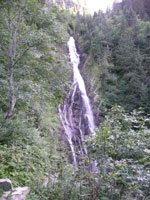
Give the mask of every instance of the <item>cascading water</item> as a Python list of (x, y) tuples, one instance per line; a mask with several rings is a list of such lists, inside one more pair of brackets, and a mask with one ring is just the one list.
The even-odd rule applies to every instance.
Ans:
[(79, 56), (76, 49), (75, 45), (75, 41), (74, 41), (73, 37), (70, 37), (70, 39), (68, 43), (69, 50), (70, 54), (70, 58), (73, 68), (74, 81), (73, 82), (74, 85), (77, 84), (81, 93), (82, 99), (86, 109), (86, 113), (85, 113), (87, 117), (88, 121), (89, 128), (92, 133), (95, 127), (94, 120), (94, 119), (91, 107), (89, 101), (89, 99), (86, 92), (84, 81), (82, 77), (78, 68), (80, 61)]
[(72, 69), (73, 67), (73, 82), (72, 89), (69, 93), (67, 98), (65, 100), (63, 109), (60, 105), (59, 108), (60, 118), (64, 129), (66, 138), (71, 149), (73, 162), (77, 169), (78, 163), (78, 162), (82, 160), (82, 158), (86, 156), (88, 153), (85, 142), (84, 141), (84, 135), (89, 133), (90, 131), (93, 135), (94, 133), (94, 127), (95, 129), (94, 118), (93, 113), (90, 104), (89, 99), (86, 92), (84, 80), (83, 79), (78, 68), (80, 61), (79, 55), (76, 50), (75, 41), (73, 37), (70, 37), (68, 44), (70, 58)]

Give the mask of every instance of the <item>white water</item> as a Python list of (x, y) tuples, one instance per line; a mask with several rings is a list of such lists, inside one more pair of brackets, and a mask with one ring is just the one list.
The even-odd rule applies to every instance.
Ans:
[[(82, 160), (88, 153), (88, 152), (84, 139), (85, 131), (87, 135), (89, 131), (93, 134), (94, 134), (94, 127), (95, 129), (94, 118), (93, 113), (91, 108), (89, 98), (88, 98), (86, 90), (84, 81), (82, 77), (78, 68), (80, 61), (79, 55), (76, 50), (75, 41), (73, 37), (70, 37), (69, 41), (68, 42), (68, 46), (70, 58), (71, 65), (73, 69), (73, 81), (72, 90), (68, 93), (68, 97), (66, 97), (63, 108), (59, 107), (60, 118), (64, 129), (66, 139), (67, 139), (71, 151), (73, 163), (77, 169), (78, 167), (78, 160)], [(81, 100), (80, 98), (81, 95)], [(79, 98), (78, 100), (76, 99)]]
[(74, 79), (73, 84), (75, 85), (77, 84), (80, 90), (82, 98), (83, 101), (86, 109), (86, 114), (85, 112), (88, 121), (88, 125), (91, 132), (93, 132), (95, 127), (93, 114), (89, 101), (89, 99), (86, 92), (84, 81), (81, 75), (78, 67), (80, 63), (79, 54), (77, 52), (75, 44), (75, 41), (73, 37), (70, 37), (69, 42), (68, 40), (68, 45), (70, 57), (71, 62), (73, 69), (73, 73)]
[(76, 155), (72, 140), (72, 136), (70, 126), (69, 127), (68, 121), (66, 117), (66, 110), (65, 105), (63, 111), (61, 109), (60, 104), (58, 108), (60, 114), (60, 118), (65, 131), (65, 135), (70, 147), (72, 153), (73, 161), (74, 164), (77, 169), (77, 162)]

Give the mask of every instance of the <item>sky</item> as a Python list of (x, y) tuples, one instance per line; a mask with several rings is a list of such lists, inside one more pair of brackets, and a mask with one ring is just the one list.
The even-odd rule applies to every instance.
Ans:
[(111, 8), (113, 4), (114, 1), (117, 2), (121, 2), (121, 0), (90, 0), (86, 0), (87, 2), (88, 7), (90, 8), (91, 12), (97, 11), (101, 9), (102, 10), (105, 12), (107, 8)]

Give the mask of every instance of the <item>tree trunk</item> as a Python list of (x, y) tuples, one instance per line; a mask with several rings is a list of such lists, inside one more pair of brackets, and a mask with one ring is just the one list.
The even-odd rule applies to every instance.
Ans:
[(10, 88), (10, 104), (8, 112), (5, 119), (8, 119), (12, 116), (13, 112), (16, 102), (15, 94), (14, 87), (14, 67), (12, 64), (10, 67), (10, 76), (9, 80)]
[[(9, 119), (12, 116), (13, 112), (16, 102), (15, 92), (14, 85), (14, 69), (15, 65), (16, 51), (17, 35), (17, 30), (16, 26), (11, 21), (10, 19), (9, 21), (9, 29), (11, 37), (9, 41), (9, 47), (8, 51), (9, 63), (10, 76), (9, 78), (10, 94), (10, 104), (8, 112), (5, 118), (5, 119)], [(13, 26), (11, 25), (13, 24)]]

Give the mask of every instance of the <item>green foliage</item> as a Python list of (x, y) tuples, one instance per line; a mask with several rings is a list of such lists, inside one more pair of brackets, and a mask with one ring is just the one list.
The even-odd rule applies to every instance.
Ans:
[[(105, 107), (109, 108), (113, 105), (117, 104), (122, 106), (129, 112), (140, 107), (144, 107), (145, 113), (150, 113), (149, 96), (149, 33), (149, 21), (142, 21), (136, 13), (135, 3), (137, 0), (133, 1), (124, 1), (122, 6), (116, 3), (113, 10), (105, 14), (102, 12), (95, 13), (93, 17), (89, 16), (77, 16), (77, 21), (75, 29), (75, 34), (80, 42), (80, 48), (84, 55), (88, 57), (93, 61), (92, 65), (86, 64), (87, 70), (83, 69), (85, 76), (87, 75), (89, 79), (98, 75), (93, 75), (93, 72), (96, 65), (99, 66), (99, 79), (94, 84), (99, 86), (99, 91), (96, 92), (99, 97), (97, 100), (101, 99), (102, 105), (102, 111)], [(91, 91), (93, 87), (91, 82)]]
[(62, 200), (68, 199), (77, 200), (98, 200), (105, 199), (103, 200), (115, 199), (119, 200), (146, 199), (146, 200), (150, 198), (149, 182), (150, 178), (149, 168), (150, 158), (149, 160), (150, 148), (150, 134), (149, 129), (145, 126), (149, 121), (149, 119), (144, 117), (142, 109), (138, 111), (135, 111), (131, 114), (127, 114), (121, 106), (114, 106), (106, 117), (104, 122), (97, 128), (96, 132), (97, 134), (92, 139), (87, 137), (87, 141), (89, 146), (89, 153), (90, 161), (92, 162), (96, 161), (97, 166), (93, 174), (81, 165), (79, 169), (75, 170), (72, 166), (67, 164), (65, 158), (59, 159), (55, 159), (55, 169), (51, 171), (49, 178), (49, 183), (46, 188), (39, 185), (32, 191), (28, 197), (28, 199), (42, 199), (49, 200), (53, 199)]
[[(27, 1), (22, 0), (18, 1), (3, 1), (0, 8), (0, 83), (0, 144), (0, 178), (10, 178), (15, 186), (22, 186), (27, 185), (31, 186), (34, 183), (41, 184), (45, 173), (55, 166), (54, 156), (61, 157), (61, 153), (57, 153), (60, 124), (57, 108), (58, 104), (62, 103), (64, 96), (70, 87), (71, 77), (71, 70), (68, 61), (66, 44), (69, 36), (67, 32), (68, 24), (71, 20), (68, 12), (53, 8), (46, 13), (43, 8), (43, 4), (37, 0)], [(14, 73), (14, 83), (16, 102), (13, 115), (10, 120), (4, 120), (9, 107), (9, 85), (8, 83), (10, 74), (8, 66), (9, 64), (9, 58), (7, 55), (9, 47), (12, 42), (16, 42), (16, 56), (14, 60), (15, 64)], [(8, 25), (10, 19), (12, 34), (16, 29), (17, 41), (13, 40)]]
[(106, 200), (113, 199), (119, 200), (146, 199), (150, 199), (150, 192), (149, 188), (150, 184), (150, 172), (149, 174), (150, 162), (150, 134), (149, 129), (144, 125), (150, 120), (144, 117), (142, 109), (138, 111), (135, 111), (131, 114), (127, 114), (121, 106), (114, 106), (106, 117), (104, 122), (96, 129), (96, 136), (87, 138), (89, 149), (90, 162), (96, 161), (97, 166), (93, 174), (87, 169), (83, 169), (82, 164), (78, 170), (76, 170), (70, 165), (66, 165), (65, 159), (55, 161), (59, 163), (59, 168), (57, 164), (57, 173), (56, 169), (50, 174), (48, 187), (39, 186), (29, 195), (28, 199), (45, 199), (49, 200), (53, 199), (62, 200), (68, 199), (77, 200)]
[(0, 175), (1, 178), (7, 177), (11, 179), (14, 185), (31, 185), (32, 182), (36, 181), (41, 182), (39, 181), (43, 180), (44, 173), (48, 171), (51, 165), (52, 159), (52, 155), (56, 153), (57, 139), (54, 135), (59, 128), (58, 121), (55, 111), (53, 107), (45, 109), (41, 109), (40, 104), (37, 108), (37, 105), (34, 105), (34, 110), (30, 108), (26, 114), (26, 121), (25, 118), (25, 114), (23, 113), (18, 114), (18, 116), (10, 121), (2, 121), (0, 125), (1, 129), (0, 152), (0, 166), (1, 170)]
[(107, 192), (106, 198), (111, 199), (134, 199), (132, 198), (141, 199), (150, 198), (149, 187), (150, 181), (149, 165), (150, 161), (149, 157), (150, 151), (150, 134), (149, 129), (145, 126), (145, 122), (150, 119), (143, 118), (141, 110), (140, 112), (135, 111), (131, 114), (126, 114), (124, 110), (120, 107), (115, 106), (117, 107), (113, 107), (106, 117), (105, 121), (100, 125), (99, 129), (97, 129), (97, 135), (93, 139), (90, 144), (91, 151), (91, 155), (97, 163), (98, 173), (100, 174), (100, 178), (104, 185), (105, 189)]

